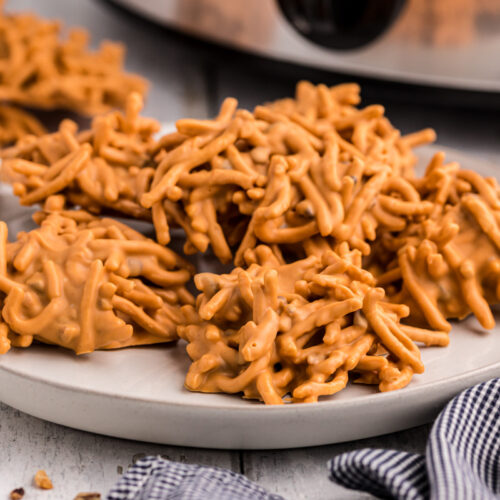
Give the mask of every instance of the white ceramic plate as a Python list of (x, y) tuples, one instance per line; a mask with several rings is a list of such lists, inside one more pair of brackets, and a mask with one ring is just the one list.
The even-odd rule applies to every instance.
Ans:
[[(259, 403), (242, 400), (237, 396), (191, 393), (183, 388), (183, 379), (189, 364), (183, 345), (133, 348), (110, 352), (97, 352), (79, 357), (63, 349), (40, 345), (24, 350), (16, 348), (0, 358), (0, 400), (18, 409), (41, 418), (79, 429), (125, 438), (177, 445), (233, 449), (286, 448), (325, 444), (362, 438), (400, 430), (430, 421), (450, 398), (464, 388), (500, 374), (500, 326), (485, 334), (473, 318), (453, 326), (450, 346), (446, 348), (423, 348), (422, 354), (426, 369), (424, 374), (415, 376), (408, 388), (390, 393), (377, 393), (370, 387), (352, 385), (343, 391), (316, 404), (290, 405), (267, 407)], [(29, 229), (29, 209), (18, 207), (17, 202), (4, 186), (0, 199), (0, 217), (8, 221), (11, 237), (20, 229)], [(487, 175), (495, 175), (494, 165), (466, 157), (457, 152), (449, 152), (448, 158), (456, 160)], [(422, 156), (428, 158), (436, 148), (424, 148)], [(203, 262), (205, 269), (212, 264)]]

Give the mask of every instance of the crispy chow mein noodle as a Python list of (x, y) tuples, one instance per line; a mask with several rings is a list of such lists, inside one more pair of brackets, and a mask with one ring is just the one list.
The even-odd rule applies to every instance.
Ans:
[(381, 236), (381, 241), (386, 251), (397, 252), (397, 256), (387, 267), (387, 271), (378, 278), (379, 284), (397, 289), (397, 284), (401, 283), (401, 289), (394, 296), (394, 301), (403, 301), (411, 306), (412, 319), (419, 322), (425, 322), (433, 328), (449, 331), (451, 326), (446, 319), (453, 318), (462, 319), (472, 313), (484, 328), (491, 329), (495, 324), (490, 305), (500, 302), (500, 199), (497, 183), (494, 178), (485, 178), (473, 171), (461, 169), (457, 163), (444, 164), (444, 154), (438, 153), (431, 162), (424, 177), (415, 181), (415, 185), (424, 199), (433, 204), (432, 212), (422, 223), (410, 225), (401, 234)]
[[(177, 131), (161, 138), (153, 145), (147, 132), (139, 137), (147, 140), (133, 145), (130, 130), (143, 120), (150, 126), (151, 121), (138, 117), (139, 97), (129, 101), (125, 118), (116, 114), (95, 119), (91, 130), (78, 133), (72, 122), (63, 122), (59, 132), (36, 140), (30, 138), (5, 151), (6, 169), (20, 174), (14, 187), (23, 204), (38, 203), (49, 195), (62, 192), (71, 204), (80, 205), (94, 212), (105, 209), (153, 221), (159, 243), (166, 245), (170, 240), (170, 226), (182, 227), (187, 237), (184, 253), (205, 252), (210, 245), (221, 262), (242, 263), (245, 252), (262, 242), (280, 247), (294, 245), (304, 254), (307, 241), (316, 235), (331, 239), (333, 244), (346, 241), (366, 254), (380, 224), (389, 230), (401, 230), (411, 221), (430, 211), (432, 204), (422, 201), (410, 182), (415, 158), (410, 148), (434, 139), (434, 134), (430, 129), (404, 137), (388, 123), (381, 105), (358, 109), (359, 86), (351, 84), (329, 88), (302, 82), (297, 85), (296, 97), (257, 107), (253, 113), (238, 108), (235, 99), (226, 98), (215, 120), (178, 120)], [(122, 150), (135, 151), (136, 146), (140, 148), (141, 159), (126, 156)], [(59, 173), (48, 180), (47, 167)], [(116, 122), (131, 124), (119, 129)], [(92, 146), (92, 152), (85, 151), (86, 143)]]
[(62, 39), (61, 32), (62, 27), (61, 22), (43, 19), (33, 14), (7, 14), (2, 10), (0, 17), (0, 100), (34, 108), (71, 110), (79, 113), (93, 115), (116, 107), (123, 108), (128, 94), (135, 91), (144, 94), (146, 90), (146, 82), (142, 77), (125, 73), (123, 67), (124, 47), (120, 44), (107, 41), (102, 42), (97, 51), (90, 51), (88, 47), (89, 34), (83, 29), (71, 29), (66, 39)]
[[(302, 243), (316, 234), (333, 237), (336, 242), (346, 241), (367, 253), (369, 248), (365, 241), (374, 235), (380, 219), (400, 227), (403, 220), (394, 214), (414, 209), (417, 213), (428, 210), (428, 206), (412, 206), (419, 201), (400, 199), (396, 208), (386, 200), (379, 202), (375, 199), (394, 175), (401, 179), (400, 184), (406, 184), (404, 178), (411, 178), (415, 158), (410, 148), (434, 139), (434, 131), (427, 130), (402, 138), (384, 116), (384, 107), (374, 105), (360, 110), (354, 106), (360, 102), (358, 85), (352, 84), (329, 88), (323, 85), (315, 86), (307, 82), (299, 82), (295, 97), (256, 107), (253, 113), (238, 109), (235, 99), (226, 99), (217, 118), (213, 120), (178, 120), (176, 132), (160, 140), (159, 162), (150, 191), (141, 196), (142, 206), (152, 209), (158, 241), (168, 243), (168, 216), (175, 203), (181, 203), (186, 214), (189, 231), (186, 251), (205, 251), (209, 243), (222, 262), (234, 259), (236, 265), (241, 265), (246, 250), (253, 248), (260, 242), (273, 245)], [(370, 205), (375, 205), (374, 214), (365, 213)], [(386, 188), (390, 191), (401, 188), (395, 184)], [(232, 248), (239, 244), (233, 257)]]
[(252, 213), (246, 233), (236, 254), (236, 264), (240, 263), (245, 251), (249, 248), (253, 248), (258, 241), (278, 245), (300, 244), (308, 254), (312, 237), (317, 241), (326, 238), (335, 243), (347, 241), (351, 247), (359, 249), (366, 255), (370, 253), (370, 242), (375, 240), (379, 226), (389, 231), (402, 230), (409, 223), (430, 212), (433, 204), (421, 200), (418, 193), (407, 179), (392, 174), (390, 167), (382, 163), (368, 167), (354, 158), (352, 163), (337, 167), (339, 190), (327, 183), (332, 161), (323, 157), (312, 158), (308, 168), (296, 169), (296, 164), (287, 157), (276, 155), (272, 158), (264, 196)]
[(137, 116), (143, 104), (140, 94), (133, 93), (128, 96), (125, 114), (118, 111), (94, 118), (90, 130), (79, 131), (76, 123), (69, 120), (62, 121), (58, 131), (38, 138), (29, 136), (3, 151), (2, 177), (13, 184), (15, 194), (19, 196), (21, 204), (30, 205), (43, 202), (53, 194), (64, 194), (68, 204), (81, 206), (94, 213), (105, 211), (151, 221), (151, 214), (138, 203), (138, 199), (149, 186), (155, 170), (150, 166), (150, 150), (155, 144), (154, 135), (161, 127), (157, 121)]
[(88, 47), (89, 34), (84, 29), (71, 29), (66, 39), (61, 37), (62, 25), (57, 21), (45, 20), (33, 14), (8, 14), (3, 11), (3, 2), (0, 2), (0, 102), (6, 103), (0, 105), (0, 145), (11, 144), (26, 135), (40, 136), (46, 132), (37, 119), (28, 112), (7, 105), (11, 104), (42, 109), (63, 109), (86, 115), (93, 115), (125, 106), (127, 96), (134, 91), (144, 94), (148, 85), (142, 77), (125, 73), (123, 68), (124, 48), (121, 44), (107, 41), (102, 42), (98, 50), (92, 52)]
[(178, 327), (179, 335), (188, 342), (187, 351), (193, 362), (186, 377), (186, 387), (191, 390), (209, 392), (243, 393), (244, 397), (261, 400), (268, 404), (281, 404), (285, 395), (290, 394), (294, 402), (315, 402), (321, 396), (335, 394), (346, 386), (349, 372), (357, 374), (357, 382), (377, 384), (383, 392), (407, 386), (414, 373), (422, 373), (424, 369), (417, 343), (428, 345), (448, 345), (448, 333), (405, 326), (399, 321), (409, 313), (406, 305), (390, 303), (384, 300), (384, 291), (374, 286), (375, 278), (361, 267), (360, 251), (350, 251), (346, 243), (338, 245), (337, 252), (327, 250), (321, 257), (313, 256), (284, 265), (268, 246), (259, 246), (245, 253), (246, 268), (236, 267), (229, 275), (196, 274), (195, 283), (200, 292), (195, 307), (189, 306), (182, 308), (188, 323)]
[(29, 113), (21, 109), (11, 106), (0, 104), (0, 144), (11, 144), (17, 141), (27, 135), (41, 136), (47, 133), (47, 132), (43, 125), (33, 116)]
[(37, 213), (35, 219), (41, 226), (36, 230), (19, 233), (16, 242), (8, 243), (6, 223), (0, 223), (0, 288), (2, 299), (0, 330), (0, 353), (4, 353), (12, 346), (28, 347), (35, 340), (72, 349), (79, 355), (96, 350), (171, 341), (176, 339), (176, 326), (183, 321), (180, 306), (194, 302), (184, 285), (191, 278), (192, 270), (180, 256), (113, 219), (99, 219), (83, 211), (61, 212), (63, 200), (58, 196), (47, 201), (47, 211)]
[[(500, 301), (500, 197), (496, 181), (445, 161), (442, 152), (435, 155), (422, 178), (415, 178), (413, 147), (435, 140), (432, 129), (403, 136), (386, 119), (382, 105), (359, 108), (359, 88), (355, 83), (329, 87), (300, 82), (294, 97), (255, 107), (254, 112), (238, 109), (236, 99), (227, 98), (214, 120), (179, 119), (176, 131), (157, 139), (158, 121), (141, 117), (142, 97), (138, 92), (128, 95), (124, 112), (114, 111), (94, 118), (89, 130), (81, 130), (70, 120), (63, 121), (55, 133), (45, 134), (26, 118), (31, 133), (3, 152), (2, 174), (24, 205), (42, 204), (45, 208), (34, 216), (41, 228), (19, 235), (17, 243), (8, 243), (6, 224), (0, 224), (0, 353), (12, 345), (27, 346), (35, 339), (83, 352), (184, 338), (192, 363), (184, 384), (194, 391), (236, 393), (271, 404), (314, 401), (342, 390), (349, 381), (377, 385), (381, 391), (400, 389), (424, 369), (418, 346), (447, 346), (451, 320), (474, 314), (485, 329), (495, 326), (490, 306)], [(196, 303), (184, 286), (193, 273), (189, 266), (167, 247), (173, 227), (185, 230), (184, 254), (208, 251), (209, 247), (220, 261), (238, 266), (228, 274), (199, 273), (194, 278), (199, 292)], [(95, 215), (117, 215), (153, 222), (158, 244), (120, 223)], [(23, 133), (12, 127), (13, 137)]]

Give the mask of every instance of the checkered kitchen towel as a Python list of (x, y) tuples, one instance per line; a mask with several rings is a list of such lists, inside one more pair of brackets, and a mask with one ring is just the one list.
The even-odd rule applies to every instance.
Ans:
[(468, 389), (454, 398), (440, 414), (431, 431), (425, 455), (387, 450), (365, 449), (339, 455), (329, 462), (330, 479), (348, 488), (365, 491), (384, 498), (422, 500), (427, 498), (452, 500), (489, 499), (500, 499), (500, 379), (494, 379)]
[[(331, 480), (350, 489), (362, 490), (383, 498), (422, 500), (427, 498), (453, 500), (486, 499), (500, 498), (500, 379), (495, 379), (466, 390), (452, 400), (438, 417), (431, 432), (425, 455), (389, 450), (364, 449), (339, 455), (328, 463)], [(231, 500), (235, 499), (280, 500), (280, 496), (271, 494), (245, 477), (227, 470), (171, 462), (158, 457), (147, 457), (131, 467), (108, 495), (107, 500)]]
[(229, 470), (209, 467), (172, 462), (159, 457), (147, 457), (140, 460), (126, 472), (122, 478), (108, 494), (107, 500), (233, 500), (237, 499), (246, 500), (283, 500), (282, 496), (270, 494), (263, 488), (244, 477)]

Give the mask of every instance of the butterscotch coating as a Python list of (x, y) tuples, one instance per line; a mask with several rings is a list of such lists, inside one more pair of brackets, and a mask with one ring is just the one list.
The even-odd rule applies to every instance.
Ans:
[(444, 164), (444, 155), (438, 154), (433, 158), (424, 177), (414, 182), (424, 198), (434, 204), (431, 214), (419, 224), (410, 225), (400, 234), (383, 236), (382, 241), (386, 250), (397, 252), (397, 257), (389, 266), (389, 270), (379, 277), (379, 283), (396, 289), (401, 282), (401, 288), (394, 300), (407, 302), (411, 305), (412, 319), (417, 322), (424, 322), (433, 327), (448, 331), (452, 328), (446, 319), (453, 318), (462, 319), (473, 313), (484, 328), (493, 328), (495, 324), (490, 305), (500, 302), (500, 199), (496, 179), (484, 178), (478, 173), (460, 168), (456, 163)]
[(419, 194), (407, 179), (393, 174), (390, 167), (382, 163), (368, 165), (354, 158), (352, 163), (339, 164), (334, 159), (336, 184), (328, 185), (328, 178), (331, 173), (332, 162), (329, 153), (310, 157), (308, 165), (299, 167), (293, 158), (276, 155), (271, 160), (268, 179), (262, 199), (254, 209), (244, 237), (236, 254), (235, 263), (239, 264), (245, 251), (260, 242), (284, 246), (295, 244), (302, 246), (307, 254), (311, 239), (318, 237), (329, 240), (335, 244), (346, 242), (366, 255), (370, 253), (370, 243), (375, 240), (380, 227), (387, 231), (399, 231), (431, 211), (432, 203), (421, 200)]
[(377, 384), (382, 391), (398, 389), (408, 384), (414, 373), (422, 373), (424, 368), (416, 342), (428, 345), (448, 345), (447, 333), (404, 326), (399, 320), (409, 313), (405, 305), (387, 303), (382, 288), (376, 288), (374, 276), (361, 268), (360, 251), (349, 251), (346, 243), (337, 248), (338, 253), (326, 250), (320, 258), (313, 256), (285, 265), (270, 247), (262, 246), (246, 252), (247, 267), (234, 269), (230, 274), (222, 275), (203, 273), (195, 276), (195, 284), (201, 292), (196, 301), (196, 308), (189, 306), (182, 308), (189, 324), (178, 326), (179, 335), (188, 342), (187, 351), (193, 362), (184, 383), (189, 390), (209, 392), (242, 393), (245, 398), (259, 399), (268, 404), (282, 404), (284, 395), (291, 394), (293, 402), (316, 402), (319, 397), (333, 394), (346, 387), (349, 372), (357, 372), (360, 382)]
[(373, 105), (362, 108), (357, 108), (361, 101), (360, 86), (354, 83), (347, 83), (331, 87), (321, 84), (316, 86), (306, 81), (300, 81), (296, 88), (295, 98), (281, 99), (267, 105), (268, 110), (258, 107), (255, 111), (258, 116), (264, 115), (275, 121), (286, 120), (300, 125), (305, 130), (317, 137), (323, 137), (331, 133), (336, 137), (340, 151), (350, 152), (355, 157), (370, 162), (381, 162), (390, 166), (394, 174), (409, 178), (414, 176), (413, 168), (417, 160), (412, 150), (415, 146), (435, 141), (435, 132), (429, 128), (403, 137), (384, 115), (384, 107), (380, 105)]
[(137, 75), (125, 73), (123, 68), (124, 48), (121, 44), (107, 41), (102, 42), (97, 50), (91, 51), (88, 47), (89, 36), (86, 30), (79, 28), (71, 29), (65, 38), (62, 34), (62, 25), (59, 21), (46, 20), (30, 13), (8, 14), (2, 11), (0, 17), (0, 100), (34, 108), (51, 109), (65, 109), (85, 114), (92, 115), (106, 111), (112, 108), (124, 108), (127, 96), (132, 92), (146, 93), (146, 81)]
[(35, 219), (41, 226), (33, 231), (19, 233), (15, 242), (7, 242), (7, 224), (0, 222), (0, 290), (2, 296), (0, 330), (0, 353), (5, 353), (12, 346), (28, 347), (35, 340), (72, 349), (79, 355), (97, 350), (172, 341), (176, 339), (176, 326), (183, 321), (180, 306), (194, 302), (184, 285), (191, 278), (192, 268), (173, 252), (113, 219), (98, 219), (83, 211), (58, 212), (50, 213), (52, 208), (61, 209), (60, 199), (49, 199), (47, 212), (37, 213)]
[[(64, 193), (70, 204), (83, 206), (92, 211), (108, 210), (153, 221), (159, 243), (166, 245), (170, 240), (170, 227), (182, 227), (187, 237), (184, 253), (205, 252), (210, 245), (220, 261), (242, 264), (245, 252), (261, 243), (283, 247), (294, 245), (303, 248), (311, 237), (332, 238), (334, 245), (344, 241), (366, 254), (380, 224), (389, 230), (401, 230), (410, 221), (429, 211), (432, 205), (422, 202), (409, 181), (415, 159), (411, 147), (434, 139), (434, 132), (427, 130), (403, 138), (390, 124), (381, 105), (358, 109), (359, 86), (351, 85), (328, 88), (300, 82), (295, 98), (257, 107), (253, 113), (237, 108), (237, 100), (229, 98), (225, 100), (217, 117), (212, 120), (179, 119), (176, 131), (148, 144), (146, 150), (132, 138), (140, 123), (152, 123), (138, 116), (140, 99), (129, 100), (125, 117), (116, 114), (94, 120), (91, 131), (76, 134), (73, 123), (64, 122), (59, 132), (38, 140), (31, 138), (6, 151), (6, 169), (20, 175), (14, 189), (24, 204), (38, 203), (51, 194)], [(140, 159), (131, 154), (135, 144), (140, 148)]]
[(47, 132), (43, 125), (31, 114), (21, 109), (11, 106), (2, 104), (0, 107), (0, 145), (11, 144), (19, 140), (27, 135), (41, 136), (47, 133)]
[(158, 121), (138, 116), (143, 104), (140, 94), (129, 94), (125, 112), (116, 111), (94, 118), (90, 130), (79, 131), (76, 123), (66, 119), (61, 123), (57, 132), (40, 137), (26, 137), (13, 146), (3, 151), (2, 178), (13, 184), (14, 191), (23, 205), (42, 203), (51, 195), (60, 194), (65, 196), (67, 204), (81, 206), (94, 213), (110, 212), (151, 221), (151, 213), (138, 204), (138, 199), (150, 184), (154, 171), (150, 165), (151, 149), (157, 144), (153, 136), (160, 128)]
[[(185, 252), (205, 251), (209, 244), (222, 262), (234, 259), (235, 265), (242, 265), (245, 252), (262, 242), (271, 245), (303, 244), (314, 235), (333, 238), (336, 243), (347, 241), (367, 254), (370, 248), (366, 241), (374, 238), (377, 226), (382, 223), (391, 229), (404, 227), (407, 220), (400, 215), (413, 216), (428, 212), (430, 205), (420, 203), (418, 194), (403, 177), (411, 177), (415, 158), (410, 148), (434, 140), (434, 132), (427, 130), (402, 138), (385, 117), (383, 107), (374, 105), (360, 110), (354, 106), (359, 103), (359, 86), (352, 84), (329, 88), (323, 85), (315, 86), (307, 82), (299, 82), (295, 97), (256, 107), (253, 113), (238, 109), (235, 99), (226, 99), (217, 118), (213, 120), (178, 120), (176, 132), (160, 140), (159, 163), (150, 190), (141, 197), (141, 205), (152, 209), (158, 240), (166, 244), (169, 239), (168, 230), (174, 203), (180, 204), (189, 218), (183, 222), (189, 241)], [(234, 256), (232, 248), (239, 243)]]

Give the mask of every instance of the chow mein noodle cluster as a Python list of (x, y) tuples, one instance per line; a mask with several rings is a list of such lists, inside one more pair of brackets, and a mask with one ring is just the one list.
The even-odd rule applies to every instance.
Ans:
[[(28, 135), (3, 152), (2, 178), (10, 182), (22, 205), (45, 204), (35, 217), (41, 228), (20, 235), (16, 243), (6, 243), (6, 226), (2, 226), (4, 253), (1, 292), (3, 351), (12, 345), (28, 345), (34, 339), (62, 345), (81, 353), (96, 349), (184, 339), (191, 362), (185, 386), (193, 391), (235, 393), (270, 404), (314, 401), (342, 390), (349, 381), (376, 385), (382, 392), (402, 388), (424, 370), (419, 348), (449, 344), (450, 320), (474, 314), (485, 329), (495, 326), (490, 306), (500, 301), (500, 203), (497, 182), (435, 156), (422, 177), (416, 176), (414, 147), (435, 140), (431, 129), (403, 136), (390, 124), (381, 105), (359, 108), (359, 87), (353, 83), (330, 87), (299, 82), (295, 96), (258, 106), (252, 111), (239, 109), (235, 99), (226, 98), (214, 120), (179, 119), (174, 132), (158, 137), (159, 122), (140, 116), (143, 101), (139, 92), (128, 95), (124, 112), (114, 111), (94, 118), (88, 131), (66, 119), (55, 132), (38, 137)], [(195, 301), (185, 287), (192, 269), (169, 249), (172, 228), (182, 228), (185, 254), (212, 252), (222, 262), (236, 266), (228, 274), (198, 273), (193, 278), (199, 293)], [(121, 223), (96, 216), (118, 216), (152, 222), (157, 242), (147, 239)]]
[(205, 273), (196, 275), (195, 282), (199, 291), (195, 310), (191, 305), (184, 308), (189, 324), (179, 327), (179, 335), (188, 342), (187, 351), (193, 361), (186, 378), (188, 389), (209, 392), (243, 393), (246, 398), (256, 398), (270, 404), (280, 404), (283, 396), (290, 393), (294, 401), (305, 402), (317, 401), (319, 396), (335, 394), (346, 386), (349, 372), (355, 372), (359, 381), (378, 385), (381, 391), (398, 389), (408, 384), (414, 373), (422, 373), (424, 368), (416, 342), (432, 345), (448, 345), (448, 333), (403, 325), (400, 320), (409, 314), (407, 306), (385, 301), (383, 289), (375, 287), (375, 278), (361, 267), (361, 254), (344, 244), (339, 245), (338, 252), (325, 251), (320, 258), (313, 256), (284, 265), (268, 246), (259, 246), (245, 254), (248, 265), (244, 268), (235, 268), (228, 276)]
[[(379, 225), (389, 230), (402, 230), (413, 218), (429, 213), (432, 204), (421, 201), (411, 182), (415, 160), (411, 147), (433, 140), (434, 134), (428, 129), (402, 138), (383, 115), (382, 106), (372, 106), (359, 110), (353, 105), (359, 101), (359, 86), (343, 85), (331, 89), (300, 82), (295, 98), (257, 107), (253, 113), (238, 109), (235, 99), (226, 99), (215, 120), (178, 120), (176, 132), (164, 136), (153, 146), (150, 141), (156, 122), (139, 117), (140, 99), (133, 93), (124, 116), (118, 113), (95, 119), (91, 130), (78, 133), (75, 124), (65, 121), (58, 132), (37, 140), (30, 137), (4, 152), (6, 169), (22, 174), (15, 186), (23, 204), (31, 204), (57, 192), (64, 192), (69, 202), (97, 212), (105, 207), (129, 216), (153, 219), (159, 243), (166, 245), (170, 240), (170, 226), (182, 227), (186, 234), (185, 253), (204, 252), (210, 246), (220, 261), (241, 264), (245, 251), (263, 243), (301, 253), (310, 238), (320, 236), (333, 244), (346, 241), (367, 255)], [(65, 162), (64, 180), (47, 179), (46, 168)], [(93, 148), (91, 161), (81, 164), (82, 148), (88, 142)], [(128, 146), (128, 154), (115, 152), (124, 144)], [(130, 157), (139, 147), (141, 158)]]
[(6, 223), (0, 223), (0, 289), (2, 296), (0, 331), (0, 352), (4, 353), (12, 346), (28, 347), (34, 339), (72, 349), (79, 355), (96, 350), (170, 341), (176, 339), (176, 326), (183, 322), (180, 306), (194, 302), (185, 285), (192, 275), (192, 268), (177, 254), (113, 219), (99, 219), (83, 211), (62, 211), (62, 199), (54, 198), (47, 201), (46, 211), (35, 214), (35, 220), (41, 225), (38, 229), (19, 233), (16, 242), (8, 243)]
[[(25, 107), (50, 110), (63, 109), (86, 115), (94, 115), (115, 108), (124, 108), (127, 96), (133, 91), (145, 94), (147, 85), (143, 77), (123, 72), (124, 47), (118, 43), (104, 41), (95, 52), (88, 48), (89, 36), (86, 30), (78, 28), (70, 29), (66, 38), (62, 36), (62, 25), (59, 21), (46, 20), (33, 14), (21, 13), (11, 14), (5, 13), (0, 2), (0, 101)], [(0, 144), (7, 144), (27, 134), (43, 135), (43, 128), (36, 118), (24, 111), (1, 106), (0, 111)]]
[(462, 319), (473, 313), (484, 328), (491, 329), (495, 324), (490, 305), (500, 302), (500, 200), (497, 182), (494, 178), (484, 178), (476, 172), (463, 169), (455, 162), (445, 163), (443, 154), (439, 153), (431, 161), (423, 178), (415, 180), (415, 186), (421, 194), (422, 198), (433, 205), (432, 213), (419, 224), (411, 224), (399, 234), (382, 234), (380, 241), (386, 255), (394, 255), (393, 259), (387, 266), (387, 271), (379, 277), (379, 283), (390, 287), (395, 283), (400, 283), (400, 290), (394, 296), (395, 300), (410, 304), (413, 322), (425, 322), (432, 327), (449, 331), (451, 326), (446, 319), (455, 318)]
[(159, 129), (159, 123), (155, 120), (139, 117), (138, 113), (142, 107), (142, 99), (139, 94), (133, 93), (128, 96), (125, 113), (114, 112), (94, 118), (90, 130), (79, 131), (76, 123), (70, 120), (62, 120), (58, 131), (38, 138), (29, 136), (3, 151), (2, 177), (13, 184), (14, 193), (20, 197), (20, 204), (27, 205), (41, 203), (53, 194), (64, 194), (67, 204), (80, 206), (93, 213), (109, 212), (147, 220), (151, 219), (150, 213), (139, 204), (138, 199), (149, 186), (155, 170), (150, 167), (150, 150), (157, 144), (153, 136)]

